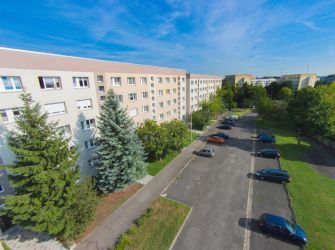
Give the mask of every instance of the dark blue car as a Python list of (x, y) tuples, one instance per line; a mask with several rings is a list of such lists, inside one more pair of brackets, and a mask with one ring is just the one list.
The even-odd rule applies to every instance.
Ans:
[(262, 142), (269, 143), (275, 143), (276, 141), (276, 139), (272, 136), (267, 134), (263, 134), (259, 136), (259, 140)]
[(209, 136), (215, 136), (220, 137), (226, 139), (230, 138), (228, 137), (230, 136), (224, 133), (220, 132), (221, 133), (212, 134)]
[(285, 219), (279, 216), (271, 214), (265, 213), (264, 214), (260, 216), (259, 225), (260, 228), (264, 231), (278, 236), (287, 240), (288, 240), (292, 241), (300, 245), (304, 245), (307, 244), (307, 236), (303, 229), (300, 226), (296, 224), (292, 224)]
[(231, 126), (228, 124), (224, 124), (217, 127), (220, 129), (231, 130)]
[(258, 151), (256, 154), (257, 156), (262, 157), (270, 158), (274, 158), (276, 159), (280, 157), (280, 153), (277, 150), (273, 149), (265, 149)]
[(267, 169), (262, 169), (256, 172), (255, 176), (260, 179), (263, 180), (273, 181), (278, 182), (286, 183), (291, 181), (291, 179), (287, 171), (275, 168), (265, 168)]

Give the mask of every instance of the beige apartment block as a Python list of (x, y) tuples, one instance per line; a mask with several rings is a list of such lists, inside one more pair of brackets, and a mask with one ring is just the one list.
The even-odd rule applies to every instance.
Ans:
[(251, 84), (252, 84), (252, 80), (256, 78), (251, 74), (236, 74), (234, 75), (226, 75), (224, 80), (228, 82), (234, 86), (237, 87), (242, 87), (244, 83)]
[(22, 103), (19, 97), (23, 90), (31, 94), (34, 100), (41, 104), (43, 110), (49, 114), (48, 120), (58, 122), (58, 127), (65, 131), (65, 136), (71, 137), (71, 144), (78, 146), (80, 154), (79, 164), (82, 177), (96, 173), (92, 158), (95, 146), (93, 140), (97, 133), (96, 128), (99, 112), (99, 106), (103, 103), (107, 90), (112, 89), (117, 94), (122, 105), (137, 125), (148, 119), (153, 119), (160, 123), (174, 119), (186, 119), (186, 71), (179, 69), (168, 68), (116, 62), (83, 58), (2, 48), (0, 48), (0, 164), (10, 164), (14, 158), (7, 146), (5, 132), (14, 128), (15, 117), (20, 115), (20, 110)]
[(190, 114), (191, 112), (199, 110), (202, 107), (200, 106), (201, 102), (209, 99), (210, 95), (215, 94), (216, 90), (222, 86), (222, 77), (218, 76), (199, 74), (187, 74), (187, 81), (186, 85), (187, 93), (186, 92), (187, 99), (186, 97), (187, 114)]
[(295, 89), (298, 90), (308, 87), (314, 87), (317, 80), (317, 74), (313, 73), (305, 73), (303, 74), (293, 74), (283, 75), (281, 79), (281, 81), (291, 81)]

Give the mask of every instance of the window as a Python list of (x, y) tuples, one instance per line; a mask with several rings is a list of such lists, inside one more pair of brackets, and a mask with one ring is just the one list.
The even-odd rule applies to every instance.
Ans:
[(171, 112), (169, 110), (167, 113), (167, 116), (170, 116), (171, 114)]
[(0, 193), (3, 193), (5, 191), (2, 185), (0, 185)]
[(74, 88), (88, 88), (89, 86), (89, 82), (88, 77), (73, 77), (73, 84)]
[(97, 82), (103, 82), (103, 75), (97, 75)]
[(133, 77), (128, 77), (127, 80), (128, 84), (131, 85), (135, 85), (135, 78)]
[(112, 86), (121, 86), (121, 78), (119, 77), (113, 77), (112, 76), (111, 81)]
[(61, 84), (60, 77), (38, 77), (41, 89), (59, 89), (61, 88)]
[(131, 93), (128, 95), (128, 99), (131, 101), (136, 101), (137, 100), (137, 96), (136, 93)]
[(163, 90), (159, 90), (158, 92), (158, 96), (163, 96)]
[(90, 129), (95, 127), (95, 119), (91, 119), (83, 121), (80, 122), (81, 128), (83, 130)]
[(173, 99), (173, 103), (176, 104), (177, 100), (175, 99)]
[(176, 88), (173, 88), (173, 93), (176, 93)]
[(100, 102), (103, 102), (105, 100), (105, 96), (100, 96), (99, 99)]
[(134, 109), (129, 110), (129, 116), (132, 117), (136, 116), (137, 114), (137, 109), (136, 108)]
[(183, 92), (185, 92), (185, 87), (182, 87)]
[(161, 77), (158, 78), (158, 83), (162, 83), (163, 82)]
[(185, 78), (183, 76), (182, 81), (183, 82), (185, 82)]
[(159, 102), (159, 106), (162, 107), (164, 107), (164, 103), (163, 102)]
[(173, 78), (173, 83), (176, 83), (176, 78)]
[(1, 122), (5, 122), (9, 121), (9, 120), (6, 110), (0, 110), (0, 120)]
[(121, 104), (123, 101), (123, 96), (121, 95), (116, 96), (118, 97), (118, 100)]
[(148, 112), (149, 112), (149, 106), (147, 105), (143, 106), (142, 109), (143, 113)]
[(142, 92), (142, 99), (147, 99), (148, 97), (148, 92)]
[(168, 94), (170, 94), (170, 89), (166, 89), (166, 94), (170, 95)]
[(92, 139), (85, 141), (85, 149), (90, 149), (94, 147), (95, 146), (94, 141), (95, 140)]
[(0, 84), (0, 91), (20, 91), (22, 90), (22, 86), (20, 77), (16, 76), (4, 76), (0, 78), (1, 79)]
[(99, 92), (105, 92), (105, 90), (104, 86), (99, 86), (98, 88)]
[(63, 135), (71, 135), (71, 129), (70, 125), (63, 125), (65, 126), (61, 126), (57, 128), (59, 132), (63, 133)]
[(160, 117), (160, 120), (164, 119), (164, 114), (160, 114), (159, 119)]
[(65, 103), (63, 102), (59, 102), (61, 103), (45, 104), (45, 108), (48, 114), (48, 115), (52, 116), (53, 115), (63, 114), (66, 113)]
[(151, 76), (151, 81), (154, 81), (154, 76)]
[(166, 78), (166, 83), (170, 84), (168, 83), (170, 83), (170, 78)]
[(171, 105), (171, 101), (169, 100), (166, 102), (168, 107), (169, 106)]
[(178, 113), (177, 112), (176, 109), (173, 110), (174, 114)]
[(91, 99), (87, 99), (83, 100), (78, 100), (76, 106), (77, 104), (77, 109), (81, 110), (90, 109), (92, 108), (92, 104)]
[(142, 85), (146, 85), (147, 83), (147, 78), (146, 77), (142, 77), (140, 78), (140, 82)]

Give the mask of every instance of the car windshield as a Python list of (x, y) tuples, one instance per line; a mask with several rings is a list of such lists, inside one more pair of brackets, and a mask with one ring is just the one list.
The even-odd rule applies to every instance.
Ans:
[(295, 231), (292, 224), (287, 221), (285, 221), (286, 228), (292, 233), (295, 233)]

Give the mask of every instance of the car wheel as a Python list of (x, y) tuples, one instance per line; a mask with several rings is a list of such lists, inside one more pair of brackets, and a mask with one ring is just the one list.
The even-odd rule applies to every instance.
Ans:
[(282, 184), (286, 184), (287, 182), (288, 181), (283, 181), (285, 180), (281, 181)]
[(264, 177), (262, 176), (259, 178), (262, 180), (264, 180)]

